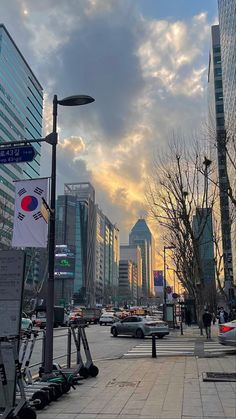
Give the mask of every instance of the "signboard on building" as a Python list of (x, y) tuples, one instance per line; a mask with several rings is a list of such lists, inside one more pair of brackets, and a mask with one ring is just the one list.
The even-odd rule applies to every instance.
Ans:
[(57, 279), (64, 278), (74, 278), (75, 272), (75, 254), (74, 249), (67, 245), (56, 245), (55, 262), (55, 278), (59, 278)]

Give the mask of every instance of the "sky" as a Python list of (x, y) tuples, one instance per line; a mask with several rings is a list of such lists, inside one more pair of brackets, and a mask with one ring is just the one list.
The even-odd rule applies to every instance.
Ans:
[[(52, 131), (52, 102), (54, 93), (60, 98), (76, 94), (87, 94), (95, 98), (95, 103), (73, 108), (60, 107), (58, 111), (59, 141), (57, 159), (57, 192), (62, 195), (64, 183), (71, 182), (90, 181), (95, 188), (97, 204), (120, 230), (121, 243), (128, 243), (128, 232), (139, 217), (147, 213), (145, 194), (148, 177), (152, 175), (154, 157), (161, 153), (173, 132), (182, 132), (186, 139), (196, 133), (207, 116), (207, 74), (211, 24), (217, 23), (217, 0), (28, 0), (0, 0), (1, 23), (5, 25), (44, 89), (44, 136)], [(43, 145), (41, 176), (50, 176), (50, 146)]]

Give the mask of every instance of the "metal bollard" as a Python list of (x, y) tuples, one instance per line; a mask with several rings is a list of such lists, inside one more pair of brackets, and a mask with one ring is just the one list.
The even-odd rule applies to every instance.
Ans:
[(67, 346), (67, 368), (71, 368), (71, 330), (72, 329), (68, 328)]
[(181, 335), (183, 335), (183, 327), (182, 318), (181, 316), (181, 321), (180, 325)]
[(154, 334), (152, 336), (152, 358), (156, 358), (157, 357), (156, 352), (156, 338)]

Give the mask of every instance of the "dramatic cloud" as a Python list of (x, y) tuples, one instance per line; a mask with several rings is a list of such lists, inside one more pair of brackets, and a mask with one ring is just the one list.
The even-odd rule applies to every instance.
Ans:
[[(138, 9), (137, 3), (132, 0), (71, 0), (67, 3), (63, 0), (43, 0), (39, 2), (4, 0), (3, 21), (43, 86), (45, 91), (44, 127), (47, 134), (51, 131), (52, 98), (55, 93), (62, 97), (78, 93), (89, 94), (95, 98), (95, 103), (77, 108), (58, 108), (59, 137), (58, 156), (58, 192), (62, 194), (64, 182), (91, 181), (96, 189), (97, 200), (104, 212), (120, 228), (122, 242), (127, 241), (127, 233), (138, 216), (146, 214), (145, 189), (147, 176), (152, 174), (152, 165), (153, 157), (166, 143), (173, 130), (180, 130), (187, 136), (197, 129), (205, 115), (208, 54), (210, 26), (206, 12), (202, 11), (187, 21), (144, 18)], [(50, 169), (50, 159), (49, 146), (45, 146), (42, 162), (42, 173), (48, 173)]]

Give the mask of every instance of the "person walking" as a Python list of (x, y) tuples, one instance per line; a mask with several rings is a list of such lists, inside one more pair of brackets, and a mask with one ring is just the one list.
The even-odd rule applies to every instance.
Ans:
[(207, 308), (206, 308), (203, 314), (202, 319), (203, 324), (206, 332), (206, 335), (207, 339), (211, 339), (211, 328), (212, 316), (210, 312), (209, 312)]
[(222, 306), (219, 311), (218, 316), (217, 316), (219, 320), (219, 324), (222, 324), (227, 322), (228, 320), (228, 314), (224, 309)]

